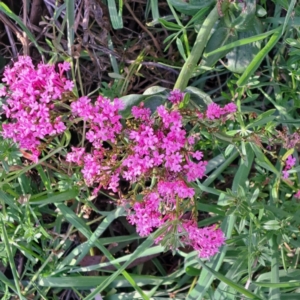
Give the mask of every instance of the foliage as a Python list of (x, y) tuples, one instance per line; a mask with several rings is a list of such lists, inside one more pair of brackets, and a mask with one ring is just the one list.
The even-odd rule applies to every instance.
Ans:
[[(166, 30), (169, 35), (165, 40), (165, 52), (173, 46), (181, 66), (172, 91), (164, 85), (147, 87), (139, 94), (129, 92), (135, 77), (142, 77), (141, 68), (151, 62), (168, 69), (172, 68), (172, 59), (155, 58), (149, 49), (142, 51), (129, 70), (121, 59), (111, 59), (110, 80), (88, 89), (80, 72), (90, 50), (75, 49), (76, 1), (65, 1), (65, 5), (56, 6), (52, 25), (56, 34), (57, 19), (67, 26), (48, 44), (41, 44), (11, 8), (1, 3), (0, 10), (24, 31), (40, 53), (49, 55), (49, 62), (66, 61), (47, 73), (62, 89), (53, 94), (49, 83), (49, 116), (46, 134), (33, 113), (31, 102), (25, 102), (31, 74), (27, 72), (21, 89), (18, 85), (23, 79), (19, 77), (14, 87), (8, 80), (0, 88), (2, 108), (0, 151), (1, 166), (0, 181), (1, 220), (0, 227), (1, 240), (0, 293), (4, 300), (13, 296), (21, 299), (55, 299), (72, 295), (78, 299), (92, 299), (100, 295), (105, 299), (299, 299), (299, 276), (300, 180), (298, 150), (300, 140), (299, 125), (299, 42), (300, 8), (296, 1), (279, 0), (267, 1), (195, 1), (167, 0), (167, 10), (163, 11), (159, 1), (148, 0), (147, 9), (152, 15), (150, 34)], [(199, 229), (211, 228), (226, 235), (225, 245), (209, 260), (201, 258), (188, 244), (196, 248), (191, 235), (195, 227), (184, 227), (188, 220), (194, 220)], [(122, 1), (109, 0), (108, 13), (114, 29), (122, 28), (125, 24)], [(164, 158), (154, 166), (146, 167), (152, 154), (139, 152), (151, 140), (145, 134), (145, 129), (153, 130), (150, 147), (165, 149)], [(167, 138), (173, 129), (184, 137), (176, 158), (176, 151), (166, 150), (170, 142)], [(150, 203), (153, 207), (150, 229), (144, 232), (136, 216), (138, 210), (144, 218)], [(15, 90), (19, 106), (11, 103), (11, 95), (3, 86)], [(28, 143), (24, 142), (27, 130), (38, 133)], [(164, 199), (157, 207), (153, 200), (154, 192)], [(110, 57), (115, 52), (112, 38), (108, 36)], [(189, 175), (196, 160), (199, 165), (195, 177)], [(26, 121), (33, 119), (32, 125), (15, 121), (21, 116)], [(91, 172), (100, 165), (104, 171), (96, 176)], [(166, 269), (170, 258), (177, 267)], [(173, 251), (174, 257), (167, 253), (160, 243)], [(103, 97), (119, 97), (120, 101), (109, 101)], [(57, 76), (63, 68), (68, 79)], [(152, 138), (163, 135), (165, 139), (163, 143)], [(192, 137), (198, 138), (188, 146), (188, 139)], [(161, 215), (155, 224), (155, 213)], [(60, 45), (65, 37), (65, 50)], [(24, 109), (25, 115), (16, 114)], [(173, 185), (166, 190), (166, 183)]]

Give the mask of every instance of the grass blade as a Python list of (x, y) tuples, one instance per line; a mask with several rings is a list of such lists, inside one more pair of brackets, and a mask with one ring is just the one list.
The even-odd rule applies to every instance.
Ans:
[[(134, 280), (128, 273), (125, 269), (136, 257), (136, 255), (129, 260), (122, 266), (120, 264), (116, 263), (113, 264), (118, 270), (110, 277), (101, 284), (96, 288), (94, 290), (85, 300), (90, 299), (94, 299), (93, 297), (98, 294), (102, 292), (104, 288), (108, 286), (118, 275), (122, 274), (126, 279), (133, 287), (138, 292), (139, 292), (142, 297), (147, 300), (149, 299), (144, 293), (136, 284)], [(61, 203), (55, 204), (64, 216), (66, 220), (76, 228), (89, 240), (92, 234), (87, 225), (69, 208), (65, 205)], [(111, 253), (97, 240), (95, 242), (95, 246), (99, 248), (102, 253), (111, 261), (115, 259)], [(147, 243), (145, 250), (150, 247), (153, 241), (152, 240), (151, 244)], [(134, 253), (140, 248), (139, 247)], [(140, 253), (138, 251), (138, 256)]]
[(258, 297), (253, 293), (246, 289), (242, 286), (238, 284), (237, 284), (220, 273), (211, 268), (204, 263), (200, 260), (199, 261), (200, 265), (205, 269), (212, 274), (221, 281), (233, 288), (240, 293), (244, 295), (250, 299), (262, 299)]
[[(121, 29), (123, 28), (123, 24), (122, 15), (119, 13), (118, 13), (115, 0), (108, 0), (108, 7), (111, 21), (113, 29)], [(123, 8), (119, 7), (120, 12), (123, 10), (121, 9)]]
[(204, 54), (205, 57), (208, 57), (217, 53), (223, 52), (224, 51), (228, 51), (234, 48), (258, 41), (264, 39), (270, 35), (278, 31), (276, 30), (278, 29), (274, 29), (269, 31), (268, 32), (253, 36), (242, 39), (239, 40), (228, 44), (208, 53)]
[(257, 69), (261, 64), (266, 55), (268, 54), (277, 43), (280, 38), (281, 38), (282, 26), (281, 26), (277, 28), (272, 36), (269, 40), (265, 47), (257, 54), (249, 65), (244, 72), (237, 82), (238, 87), (239, 86), (243, 86), (247, 84), (248, 80), (250, 77)]
[(45, 50), (44, 50), (40, 47), (36, 41), (35, 37), (32, 34), (28, 29), (23, 23), (18, 16), (13, 13), (6, 4), (1, 1), (0, 4), (0, 11), (1, 11), (17, 23), (22, 29), (26, 34), (32, 43), (33, 43), (40, 53), (42, 55)]
[(75, 5), (74, 0), (66, 0), (66, 9), (67, 25), (67, 29), (68, 33), (67, 37), (68, 43), (68, 53), (71, 57), (72, 55), (72, 47), (74, 44), (74, 26), (75, 18), (74, 14), (75, 10)]
[(6, 229), (3, 218), (1, 218), (1, 224), (2, 230), (1, 238), (4, 243), (11, 270), (15, 284), (16, 289), (19, 299), (26, 299), (22, 296), (19, 283), (19, 278), (13, 256)]

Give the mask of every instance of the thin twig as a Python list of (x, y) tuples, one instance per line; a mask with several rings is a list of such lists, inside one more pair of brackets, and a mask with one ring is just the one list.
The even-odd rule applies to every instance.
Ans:
[(12, 52), (15, 59), (18, 55), (17, 49), (13, 38), (11, 30), (7, 24), (3, 24), (5, 25), (5, 29), (10, 43), (12, 50)]
[[(23, 54), (25, 55), (29, 55), (29, 41), (27, 35), (25, 31), (23, 31), (23, 43), (22, 41), (23, 47)], [(23, 21), (25, 27), (27, 23), (27, 0), (23, 0)]]
[(132, 16), (134, 19), (139, 25), (151, 38), (157, 50), (161, 53), (162, 53), (160, 46), (155, 38), (152, 34), (142, 23), (135, 15), (129, 4), (128, 5), (127, 1), (124, 1), (124, 3), (129, 12)]
[(0, 20), (4, 23), (7, 34), (12, 48), (12, 50), (14, 57), (16, 57), (18, 56), (18, 52), (12, 35), (12, 32), (16, 35), (18, 39), (22, 41), (23, 38), (20, 31), (19, 30), (15, 25), (14, 23), (13, 23), (8, 19), (6, 17), (3, 13), (0, 12)]

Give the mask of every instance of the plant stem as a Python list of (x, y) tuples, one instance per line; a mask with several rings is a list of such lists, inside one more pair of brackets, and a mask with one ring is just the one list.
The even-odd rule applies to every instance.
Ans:
[(181, 71), (175, 84), (174, 89), (179, 89), (182, 91), (187, 87), (189, 79), (191, 78), (193, 73), (202, 54), (207, 43), (210, 34), (213, 27), (219, 18), (219, 15), (217, 5), (216, 5), (207, 17), (202, 25), (200, 30), (198, 34), (194, 45), (192, 49), (191, 53), (183, 66)]

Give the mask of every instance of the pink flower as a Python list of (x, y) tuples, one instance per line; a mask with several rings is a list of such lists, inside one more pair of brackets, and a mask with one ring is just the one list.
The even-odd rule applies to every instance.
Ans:
[(211, 119), (213, 119), (211, 120), (220, 118), (223, 113), (223, 112), (220, 106), (215, 103), (212, 103), (208, 105), (206, 113), (207, 118)]
[(7, 92), (6, 91), (6, 87), (4, 86), (0, 88), (0, 97), (6, 96)]
[(282, 175), (283, 179), (288, 179), (289, 175), (288, 171), (284, 170), (282, 171), (283, 175), (283, 177)]
[(148, 193), (144, 198), (143, 202), (137, 202), (133, 205), (132, 209), (127, 218), (132, 225), (136, 225), (137, 231), (141, 237), (149, 235), (154, 229), (159, 227), (165, 222), (162, 220), (162, 216), (159, 210), (160, 198), (157, 193)]
[(227, 113), (235, 113), (237, 109), (236, 105), (234, 103), (230, 103), (224, 106), (224, 111)]
[(183, 167), (185, 171), (186, 176), (188, 181), (191, 182), (195, 181), (197, 179), (201, 179), (205, 176), (205, 172), (207, 163), (206, 161), (201, 161), (197, 163), (196, 163), (189, 161), (188, 161), (186, 165)]
[(294, 196), (295, 198), (300, 199), (300, 189)]
[(169, 96), (168, 99), (168, 100), (174, 104), (178, 104), (182, 101), (184, 97), (184, 93), (179, 90), (180, 89), (176, 89), (172, 91), (171, 91)]
[(72, 147), (72, 152), (69, 152), (66, 157), (66, 161), (68, 162), (72, 162), (78, 164), (78, 165), (82, 165), (83, 163), (83, 155), (85, 154), (85, 150), (84, 148), (80, 148)]
[(55, 66), (41, 63), (35, 68), (30, 57), (23, 56), (19, 56), (17, 61), (10, 67), (6, 67), (3, 76), (3, 82), (6, 82), (7, 87), (1, 89), (1, 94), (7, 96), (6, 103), (3, 108), (7, 118), (7, 124), (3, 124), (3, 137), (7, 138), (11, 138), (14, 142), (18, 143), (20, 148), (31, 151), (35, 156), (39, 152), (37, 149), (41, 142), (41, 140), (54, 135), (62, 133), (66, 128), (57, 111), (54, 110), (54, 101), (61, 98), (64, 93), (68, 91), (73, 83), (64, 78), (63, 71), (59, 73), (55, 71)]
[(58, 66), (60, 71), (62, 72), (70, 70), (70, 63), (65, 61), (63, 63), (59, 63)]
[(291, 169), (294, 165), (295, 167), (296, 162), (296, 158), (294, 158), (291, 154), (286, 160), (286, 169)]
[(144, 104), (143, 102), (138, 106), (140, 107), (134, 106), (131, 111), (131, 112), (135, 119), (141, 119), (143, 121), (148, 121), (150, 120), (151, 110), (148, 108), (144, 108)]
[(110, 101), (110, 100), (101, 96), (98, 97), (94, 105), (91, 104), (91, 100), (85, 96), (80, 98), (75, 102), (71, 103), (72, 112), (75, 116), (79, 116), (90, 123), (90, 130), (87, 132), (86, 137), (93, 145), (96, 148), (101, 148), (102, 143), (105, 141), (110, 141), (114, 143), (116, 140), (116, 136), (121, 133), (122, 127), (120, 120), (122, 118), (118, 111), (123, 108), (123, 103), (118, 99), (114, 99), (114, 101)]
[(64, 86), (64, 90), (68, 91), (72, 91), (74, 87), (74, 85), (73, 81), (67, 80), (66, 81)]
[[(208, 105), (206, 113), (207, 118), (212, 120), (214, 119), (218, 119), (222, 116), (229, 113), (233, 113), (236, 112), (237, 107), (236, 106), (234, 103), (230, 103), (224, 106), (224, 108), (221, 108), (218, 104), (214, 103), (212, 103)], [(201, 116), (200, 118), (202, 118)]]
[(196, 150), (193, 154), (192, 152), (192, 157), (198, 159), (196, 160), (201, 160), (203, 157), (203, 153), (202, 152), (197, 150), (197, 152)]
[(183, 237), (183, 241), (193, 247), (197, 251), (199, 252), (199, 257), (208, 258), (214, 255), (219, 252), (219, 248), (225, 243), (225, 237), (222, 231), (214, 225), (208, 227), (202, 228), (198, 228), (197, 223), (193, 221), (186, 221), (188, 222), (183, 222), (183, 226), (188, 235)]

